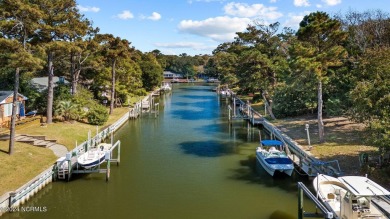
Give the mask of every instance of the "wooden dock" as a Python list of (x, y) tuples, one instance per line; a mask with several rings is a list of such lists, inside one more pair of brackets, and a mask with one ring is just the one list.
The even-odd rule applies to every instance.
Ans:
[(318, 159), (313, 156), (309, 151), (305, 151), (302, 146), (301, 146), (262, 116), (260, 113), (255, 110), (250, 106), (249, 102), (245, 102), (238, 98), (236, 94), (230, 90), (226, 89), (224, 91), (229, 93), (223, 96), (231, 99), (232, 104), (228, 106), (229, 114), (229, 121), (233, 119), (244, 119), (254, 126), (258, 125), (263, 127), (270, 135), (272, 139), (277, 139), (281, 141), (288, 146), (288, 154), (294, 163), (299, 174), (303, 174), (309, 176), (309, 178), (313, 178), (317, 176), (317, 174), (324, 174), (334, 176), (341, 176), (341, 171), (337, 160), (329, 162), (325, 162)]

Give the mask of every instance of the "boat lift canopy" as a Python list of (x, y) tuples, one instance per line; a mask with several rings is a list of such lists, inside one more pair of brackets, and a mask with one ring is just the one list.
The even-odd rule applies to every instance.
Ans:
[(277, 140), (262, 140), (261, 142), (262, 146), (271, 146), (269, 147), (274, 146), (282, 146), (283, 144), (281, 141)]

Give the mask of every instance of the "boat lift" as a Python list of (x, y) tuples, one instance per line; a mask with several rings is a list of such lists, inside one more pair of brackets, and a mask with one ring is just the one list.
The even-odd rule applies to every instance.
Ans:
[[(303, 219), (304, 217), (308, 217), (313, 218), (313, 217), (317, 218), (334, 219), (339, 219), (339, 218), (335, 213), (330, 206), (326, 206), (322, 203), (319, 200), (302, 182), (298, 182), (298, 219)], [(322, 212), (320, 213), (317, 212), (313, 213), (309, 213), (304, 211), (303, 196), (304, 193), (311, 201), (313, 201), (316, 206), (316, 208), (320, 210)]]
[[(108, 181), (110, 176), (110, 167), (111, 163), (117, 163), (118, 166), (120, 162), (120, 147), (121, 143), (119, 139), (114, 145), (113, 140), (112, 132), (111, 135), (111, 144), (110, 149), (106, 151), (105, 156), (105, 161), (101, 164), (97, 165), (97, 166), (90, 169), (81, 169), (77, 162), (78, 156), (82, 154), (87, 152), (92, 145), (98, 146), (102, 139), (98, 135), (93, 138), (88, 137), (87, 143), (85, 147), (75, 151), (76, 152), (68, 152), (65, 157), (62, 157), (57, 160), (55, 167), (58, 179), (60, 179), (69, 181), (73, 173), (106, 173), (106, 181)], [(117, 149), (116, 158), (113, 157), (113, 153), (115, 149)], [(107, 163), (106, 168), (102, 168), (103, 163)], [(87, 134), (90, 136), (90, 133)]]
[[(101, 164), (100, 164), (93, 168), (89, 169), (79, 169), (79, 166), (77, 162), (76, 166), (76, 169), (72, 170), (72, 173), (77, 173), (75, 174), (82, 173), (106, 173), (106, 181), (108, 181), (110, 176), (110, 164), (112, 163), (116, 163), (118, 167), (119, 166), (120, 160), (120, 147), (121, 143), (119, 139), (115, 144), (111, 144), (111, 146), (109, 150), (105, 152), (105, 161), (102, 163), (106, 162), (107, 164), (105, 169), (100, 167), (103, 165)], [(117, 148), (118, 148), (117, 157), (115, 158), (113, 158), (113, 150)]]

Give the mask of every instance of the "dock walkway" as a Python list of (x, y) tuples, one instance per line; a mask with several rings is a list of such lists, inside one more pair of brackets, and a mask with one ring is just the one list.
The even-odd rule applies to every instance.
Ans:
[(288, 153), (290, 157), (293, 161), (299, 172), (309, 176), (309, 178), (313, 178), (317, 176), (317, 174), (325, 174), (333, 176), (341, 176), (341, 171), (337, 160), (329, 162), (325, 162), (320, 160), (316, 158), (308, 151), (304, 150), (304, 148), (263, 117), (260, 113), (253, 109), (248, 102), (242, 101), (235, 93), (228, 89), (227, 89), (223, 95), (224, 98), (229, 98), (233, 106), (229, 105), (229, 120), (237, 118), (246, 120), (253, 125), (259, 125), (263, 127), (271, 136), (271, 138), (280, 140), (286, 145), (288, 146)]

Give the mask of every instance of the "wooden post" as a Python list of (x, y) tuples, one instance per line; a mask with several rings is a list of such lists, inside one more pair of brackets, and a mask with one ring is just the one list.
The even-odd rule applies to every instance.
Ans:
[(117, 166), (119, 166), (120, 160), (120, 149), (121, 143), (119, 140), (118, 147), (117, 161)]
[(247, 113), (248, 119), (250, 119), (249, 110), (249, 101), (247, 101)]
[(13, 203), (13, 199), (15, 198), (16, 194), (15, 192), (10, 192), (9, 195), (9, 202), (8, 206), (10, 209), (11, 210)]
[(105, 157), (105, 158), (107, 162), (106, 178), (106, 182), (108, 182), (110, 175), (110, 152), (106, 152)]
[(68, 176), (67, 181), (69, 182), (71, 177), (72, 171), (72, 163), (70, 158), (68, 161)]
[(231, 108), (232, 107), (228, 106), (228, 120), (230, 123), (231, 119)]
[(304, 211), (303, 206), (303, 193), (302, 189), (299, 185), (298, 183), (298, 219), (303, 219), (303, 215)]

